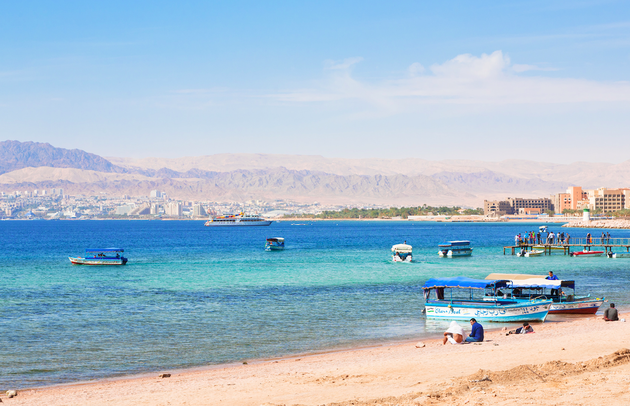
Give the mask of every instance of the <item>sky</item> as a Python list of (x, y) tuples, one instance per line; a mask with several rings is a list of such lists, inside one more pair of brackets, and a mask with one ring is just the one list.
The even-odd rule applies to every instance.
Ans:
[(518, 159), (564, 163), (581, 161), (619, 163), (630, 158), (630, 2), (624, 1), (368, 1), (116, 1), (28, 1), (0, 3), (0, 140), (47, 142), (56, 147), (83, 150), (103, 156), (176, 158), (224, 153), (296, 154), (348, 158), (417, 158), (429, 160), (468, 159), (491, 161)]

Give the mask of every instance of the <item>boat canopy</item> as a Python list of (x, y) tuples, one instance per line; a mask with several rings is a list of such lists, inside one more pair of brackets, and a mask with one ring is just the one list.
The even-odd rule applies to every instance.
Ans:
[(439, 247), (449, 247), (466, 246), (470, 245), (470, 241), (466, 240), (460, 240), (458, 241), (449, 241), (448, 243), (440, 244), (439, 243)]
[(491, 273), (485, 278), (486, 280), (503, 279), (510, 280), (513, 284), (509, 287), (516, 288), (544, 288), (557, 289), (560, 287), (566, 287), (571, 289), (575, 289), (575, 281), (571, 280), (552, 280), (546, 279), (546, 276), (542, 275), (516, 274), (509, 274)]
[(445, 277), (443, 278), (432, 278), (427, 281), (422, 288), (426, 290), (436, 288), (471, 288), (475, 289), (498, 288), (508, 287), (511, 283), (509, 280), (496, 280), (474, 279), (466, 277)]
[(91, 248), (93, 249), (86, 249), (86, 252), (124, 252), (124, 249), (118, 248), (111, 248), (95, 249)]
[(407, 253), (411, 253), (412, 251), (412, 246), (407, 244), (397, 244), (393, 246), (392, 245), (391, 251), (394, 252)]
[(525, 279), (538, 278), (542, 278), (542, 279), (546, 278), (546, 275), (542, 275), (520, 274), (513, 274), (495, 273), (491, 273), (484, 279), (491, 280), (501, 279), (508, 280), (512, 280), (512, 281)]
[(270, 238), (267, 238), (267, 241), (273, 241), (280, 242), (284, 242), (284, 238), (278, 237), (274, 237)]

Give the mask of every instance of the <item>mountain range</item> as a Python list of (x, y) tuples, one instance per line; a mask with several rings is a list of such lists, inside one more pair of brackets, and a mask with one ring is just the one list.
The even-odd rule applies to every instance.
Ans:
[(407, 205), (453, 205), (481, 207), (484, 199), (504, 199), (508, 197), (545, 197), (565, 190), (568, 186), (577, 185), (585, 188), (610, 187), (624, 187), (630, 185), (630, 160), (619, 164), (578, 162), (569, 164), (516, 160), (506, 160), (495, 162), (446, 160), (434, 161), (419, 159), (347, 159), (305, 155), (250, 154), (220, 154), (172, 159), (160, 158), (137, 159), (100, 156), (76, 149), (57, 148), (47, 143), (4, 141), (0, 143), (0, 191), (28, 190), (61, 187), (68, 194), (96, 195), (102, 192), (112, 195), (148, 196), (151, 190), (160, 190), (177, 199), (212, 201), (243, 201), (252, 199), (273, 200), (280, 199), (298, 202), (352, 205), (375, 204), (396, 206)]

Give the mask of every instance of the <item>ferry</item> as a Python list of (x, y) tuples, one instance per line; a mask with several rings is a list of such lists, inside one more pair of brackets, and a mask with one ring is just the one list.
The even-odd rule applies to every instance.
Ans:
[(456, 257), (471, 256), (473, 249), (469, 246), (471, 241), (464, 240), (459, 241), (451, 241), (446, 244), (440, 244), (438, 254), (441, 257), (450, 257), (448, 258)]
[(206, 220), (205, 226), (211, 226), (209, 227), (220, 226), (268, 226), (273, 222), (258, 216), (247, 215), (242, 212), (236, 215), (227, 215), (212, 217), (207, 221)]
[(406, 243), (393, 245), (391, 249), (393, 253), (392, 258), (393, 262), (412, 262), (412, 246), (407, 244)]
[(510, 280), (511, 284), (509, 287), (510, 292), (509, 297), (521, 300), (528, 300), (533, 297), (550, 299), (553, 301), (549, 311), (550, 314), (595, 314), (605, 300), (605, 297), (599, 298), (591, 297), (591, 295), (577, 295), (575, 289), (575, 281), (569, 280), (549, 280), (543, 275), (517, 274), (502, 274), (495, 273), (487, 275), (486, 279), (493, 280), (500, 278)]
[(125, 265), (129, 260), (121, 254), (125, 251), (120, 248), (106, 248), (104, 249), (86, 249), (85, 257), (69, 257), (70, 263), (77, 265)]
[(266, 239), (265, 248), (266, 251), (269, 251), (284, 250), (285, 246), (284, 238), (278, 237), (271, 237), (273, 238), (268, 238)]
[(531, 321), (545, 321), (550, 309), (552, 301), (548, 299), (541, 299), (519, 300), (504, 297), (501, 289), (506, 290), (512, 282), (508, 280), (482, 280), (463, 277), (430, 278), (422, 287), (425, 300), (425, 314), (427, 318), (438, 319), (463, 320), (467, 321), (474, 317), (477, 321), (500, 322)]

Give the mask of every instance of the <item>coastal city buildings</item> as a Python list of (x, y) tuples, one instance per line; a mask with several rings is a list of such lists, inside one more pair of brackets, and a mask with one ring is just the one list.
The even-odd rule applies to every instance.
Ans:
[(306, 204), (280, 200), (267, 201), (259, 200), (249, 200), (242, 202), (192, 201), (171, 199), (163, 192), (157, 190), (151, 191), (150, 196), (139, 197), (121, 196), (108, 196), (103, 193), (93, 196), (75, 195), (63, 195), (63, 189), (53, 189), (45, 190), (39, 189), (28, 191), (0, 192), (0, 219), (79, 219), (154, 218), (205, 219), (210, 215), (229, 214), (244, 212), (250, 214), (262, 214), (268, 217), (278, 217), (287, 214), (309, 215), (319, 213), (326, 210), (337, 211), (347, 207), (339, 205), (322, 205), (318, 203)]
[(553, 195), (549, 198), (527, 199), (509, 197), (505, 200), (500, 201), (496, 200), (492, 201), (484, 200), (484, 216), (498, 216), (530, 214), (541, 214), (550, 211), (555, 214), (571, 213), (587, 208), (592, 211), (604, 213), (614, 212), (630, 208), (630, 188), (601, 188), (590, 190), (584, 190), (578, 186), (571, 186), (564, 192)]

